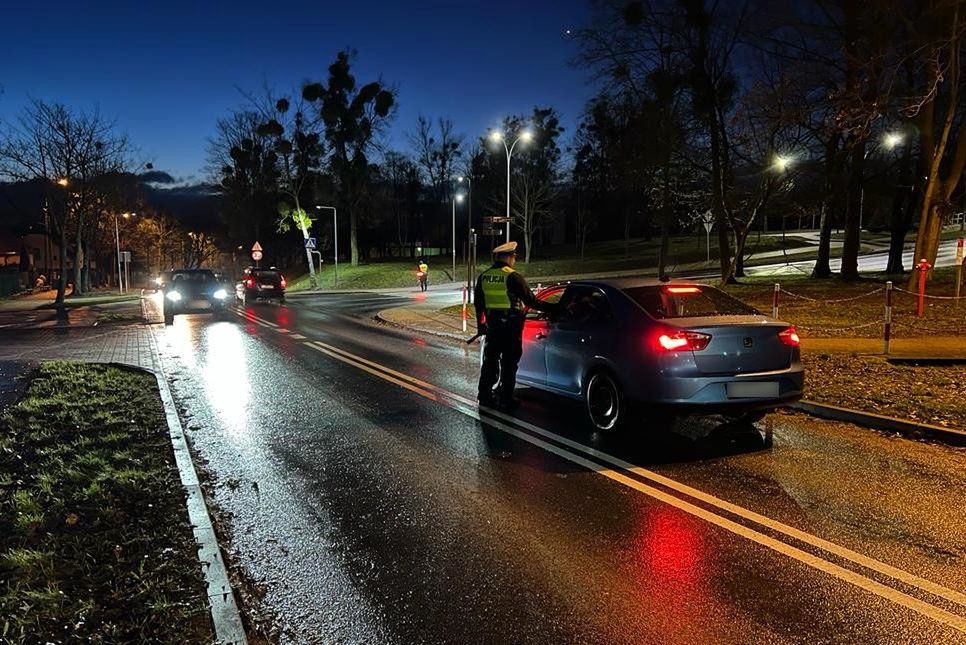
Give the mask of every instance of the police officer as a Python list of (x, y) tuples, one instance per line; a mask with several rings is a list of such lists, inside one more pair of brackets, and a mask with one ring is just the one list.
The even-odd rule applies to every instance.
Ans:
[[(478, 392), (479, 402), (483, 405), (513, 408), (519, 402), (513, 397), (518, 363), (522, 354), (522, 338), (526, 307), (552, 313), (557, 310), (557, 305), (540, 301), (534, 296), (522, 275), (514, 270), (517, 242), (509, 242), (494, 249), (494, 264), (479, 276), (474, 291), (474, 302), (478, 332), (486, 336)], [(498, 378), (500, 383), (498, 396), (493, 390)]]

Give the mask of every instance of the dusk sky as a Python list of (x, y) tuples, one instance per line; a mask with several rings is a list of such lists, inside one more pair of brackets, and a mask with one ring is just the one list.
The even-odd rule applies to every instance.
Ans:
[(389, 142), (402, 149), (418, 115), (448, 116), (468, 138), (483, 133), (507, 114), (527, 112), (535, 105), (554, 106), (562, 113), (568, 140), (591, 91), (588, 72), (569, 65), (575, 49), (563, 31), (585, 23), (589, 12), (587, 0), (508, 2), (197, 2), (173, 0), (164, 3), (52, 2), (4, 3), (4, 36), (0, 44), (0, 120), (13, 120), (32, 97), (88, 109), (97, 107), (140, 147), (142, 157), (186, 183), (205, 179), (206, 139), (213, 134), (216, 120), (244, 101), (237, 88), (258, 91), (266, 82), (281, 93), (308, 80), (325, 81), (327, 67), (339, 49), (349, 47), (359, 50), (354, 73), (363, 84), (378, 77), (397, 87), (399, 108)]

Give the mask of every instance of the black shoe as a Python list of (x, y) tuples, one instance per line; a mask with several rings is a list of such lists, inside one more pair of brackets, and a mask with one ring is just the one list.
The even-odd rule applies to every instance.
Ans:
[(499, 402), (499, 406), (502, 410), (509, 411), (513, 411), (517, 409), (520, 405), (520, 400), (515, 397), (511, 396), (509, 397), (501, 397)]
[(493, 408), (497, 408), (497, 401), (492, 395), (488, 396), (484, 395), (479, 395), (478, 400), (479, 406)]

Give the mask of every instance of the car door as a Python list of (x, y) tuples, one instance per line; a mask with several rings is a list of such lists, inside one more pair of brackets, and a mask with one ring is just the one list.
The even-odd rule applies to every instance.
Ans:
[[(547, 315), (536, 310), (529, 310), (526, 315), (523, 333), (523, 353), (519, 363), (517, 376), (519, 381), (529, 384), (543, 386), (546, 382), (546, 345), (549, 335), (550, 321)], [(549, 302), (558, 302), (565, 291), (563, 287), (554, 287), (537, 293), (537, 298)]]
[(562, 297), (559, 317), (551, 323), (546, 346), (547, 386), (572, 395), (579, 395), (581, 391), (581, 380), (588, 364), (599, 352), (598, 348), (606, 343), (606, 336), (613, 325), (613, 313), (606, 295), (600, 288), (588, 285), (570, 285)]

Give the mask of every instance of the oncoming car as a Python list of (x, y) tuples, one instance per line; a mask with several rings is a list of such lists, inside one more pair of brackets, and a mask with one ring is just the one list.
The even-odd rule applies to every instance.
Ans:
[(162, 286), (163, 302), (162, 306), (165, 324), (172, 324), (175, 315), (189, 313), (209, 313), (220, 314), (226, 311), (229, 293), (225, 286), (210, 269), (183, 269), (173, 271), (166, 275)]
[(560, 302), (561, 313), (552, 317), (531, 310), (527, 315), (517, 382), (585, 402), (592, 425), (599, 431), (609, 431), (657, 416), (718, 413), (750, 421), (760, 418), (765, 412), (801, 398), (804, 379), (798, 336), (793, 326), (761, 314), (757, 310), (714, 287), (693, 283), (635, 279), (580, 281), (539, 291), (537, 298)]

